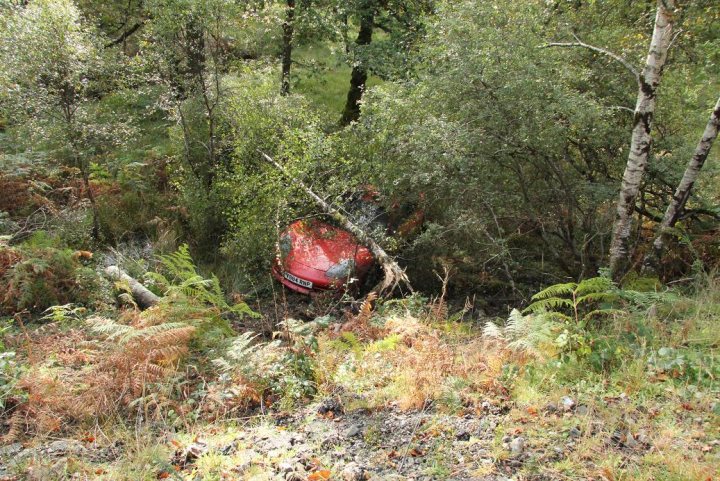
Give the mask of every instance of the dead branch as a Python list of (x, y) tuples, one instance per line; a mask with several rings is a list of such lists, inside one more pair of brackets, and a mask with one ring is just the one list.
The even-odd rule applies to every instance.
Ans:
[(159, 302), (160, 298), (149, 290), (137, 280), (128, 275), (128, 274), (117, 266), (112, 266), (106, 267), (105, 272), (108, 277), (116, 281), (127, 282), (133, 297), (141, 308), (145, 309), (153, 306)]
[(606, 49), (588, 44), (582, 41), (573, 33), (576, 42), (553, 42), (542, 45), (541, 48), (554, 47), (582, 47), (605, 55), (615, 60), (623, 65), (633, 76), (638, 83), (640, 79), (640, 73), (632, 64), (620, 56)]
[(352, 222), (338, 210), (324, 200), (311, 189), (301, 180), (293, 176), (280, 164), (264, 152), (258, 150), (265, 160), (276, 168), (287, 178), (306, 193), (322, 211), (329, 215), (345, 229), (354, 235), (361, 243), (369, 248), (384, 271), (384, 278), (382, 283), (374, 289), (385, 294), (389, 294), (399, 287), (405, 287), (411, 292), (413, 291), (404, 269), (400, 267), (394, 259), (364, 230)]

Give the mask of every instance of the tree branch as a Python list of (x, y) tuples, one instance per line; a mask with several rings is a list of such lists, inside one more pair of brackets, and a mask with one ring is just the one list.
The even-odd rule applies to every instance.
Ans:
[(116, 39), (104, 45), (104, 48), (109, 48), (119, 44), (123, 42), (132, 35), (144, 25), (144, 21), (139, 21), (132, 26)]
[(604, 48), (594, 46), (581, 41), (574, 33), (573, 35), (576, 41), (577, 42), (553, 42), (540, 46), (540, 48), (557, 47), (582, 47), (606, 55), (620, 63), (629, 71), (639, 83), (640, 73), (633, 65), (623, 58), (616, 54)]

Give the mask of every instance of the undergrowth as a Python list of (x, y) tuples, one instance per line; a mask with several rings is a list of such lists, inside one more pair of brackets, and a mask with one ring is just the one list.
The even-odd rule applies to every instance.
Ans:
[[(452, 313), (443, 296), (431, 300), (415, 295), (402, 299), (384, 300), (368, 295), (356, 314), (345, 313), (344, 323), (328, 316), (305, 322), (289, 318), (276, 325), (273, 333), (254, 332), (242, 324), (256, 316), (244, 302), (229, 303), (215, 277), (201, 276), (184, 245), (175, 253), (159, 257), (157, 270), (145, 278), (162, 299), (157, 305), (144, 311), (127, 304), (120, 311), (99, 313), (73, 304), (58, 305), (46, 311), (42, 327), (5, 324), (0, 364), (0, 405), (7, 428), (5, 441), (46, 433), (54, 435), (79, 433), (98, 423), (117, 426), (132, 418), (155, 429), (192, 433), (206, 422), (225, 423), (239, 415), (282, 413), (321, 399), (339, 399), (344, 413), (392, 408), (474, 416), (507, 412), (496, 432), (488, 474), (513, 459), (499, 439), (520, 434), (532, 440), (535, 454), (518, 468), (521, 477), (543, 476), (553, 479), (710, 479), (719, 456), (711, 441), (720, 435), (718, 388), (720, 339), (716, 325), (720, 309), (720, 283), (711, 275), (684, 289), (667, 289), (648, 281), (635, 289), (618, 287), (604, 277), (549, 287), (539, 292), (523, 310), (514, 309), (506, 319), (471, 319), (471, 305)], [(133, 470), (141, 468), (123, 457), (118, 463)], [(134, 456), (156, 456), (155, 451), (140, 448)], [(679, 457), (678, 445), (688, 452)], [(153, 466), (166, 466), (161, 458)]]

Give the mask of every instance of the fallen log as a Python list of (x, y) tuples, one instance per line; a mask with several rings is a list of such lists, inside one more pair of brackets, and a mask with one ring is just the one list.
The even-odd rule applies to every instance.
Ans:
[(140, 282), (127, 274), (127, 273), (117, 266), (112, 265), (105, 268), (105, 274), (110, 278), (116, 281), (124, 282), (128, 284), (130, 291), (138, 306), (143, 309), (146, 309), (153, 306), (159, 302), (160, 298), (148, 289)]
[(342, 227), (351, 233), (364, 245), (368, 247), (383, 270), (384, 276), (383, 282), (373, 290), (382, 294), (390, 294), (397, 288), (403, 286), (411, 292), (413, 290), (404, 269), (400, 267), (397, 263), (369, 234), (350, 220), (338, 210), (324, 200), (300, 180), (292, 175), (280, 164), (264, 152), (258, 150), (265, 160), (276, 168), (287, 178), (306, 193), (318, 206), (324, 212), (333, 218)]

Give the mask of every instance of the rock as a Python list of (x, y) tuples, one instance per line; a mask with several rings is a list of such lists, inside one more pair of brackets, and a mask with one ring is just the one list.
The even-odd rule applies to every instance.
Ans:
[(197, 459), (208, 451), (208, 447), (207, 443), (201, 440), (199, 440), (187, 446), (182, 452), (176, 454), (174, 458), (175, 464), (179, 464), (181, 466), (194, 463)]
[(651, 441), (648, 435), (641, 431), (635, 437), (637, 441), (641, 444), (645, 446), (649, 446), (651, 445)]
[(568, 396), (564, 396), (561, 400), (561, 404), (563, 411), (568, 412), (574, 409), (576, 405), (576, 404), (575, 400), (574, 400)]
[(456, 440), (461, 441), (467, 441), (469, 440), (471, 435), (468, 431), (463, 429), (463, 430), (458, 431), (455, 436)]
[(360, 434), (362, 429), (361, 425), (357, 424), (353, 424), (344, 432), (344, 436), (347, 437), (352, 437), (356, 436)]
[(225, 456), (227, 456), (233, 454), (237, 449), (238, 445), (237, 441), (233, 441), (233, 442), (228, 444), (220, 449), (220, 453)]
[(325, 415), (330, 412), (335, 415), (344, 413), (343, 407), (338, 397), (331, 397), (323, 400), (320, 404), (317, 409), (317, 414)]
[(589, 414), (589, 410), (588, 406), (584, 405), (580, 405), (576, 408), (575, 412), (577, 415), (582, 416), (586, 416)]
[(571, 438), (578, 438), (582, 436), (582, 432), (578, 427), (574, 427), (569, 430), (568, 435)]
[(558, 406), (554, 403), (550, 402), (552, 403), (549, 403), (545, 406), (544, 411), (548, 413), (556, 413), (558, 410)]
[(23, 448), (20, 443), (14, 443), (4, 446), (0, 446), (0, 457), (13, 456), (20, 452)]
[(625, 437), (625, 439), (623, 443), (625, 447), (632, 449), (636, 448), (639, 444), (631, 432), (628, 431)]
[(341, 474), (342, 479), (345, 481), (363, 481), (365, 478), (365, 473), (364, 469), (355, 462), (351, 462), (346, 465)]
[(246, 472), (251, 468), (253, 463), (252, 460), (246, 460), (244, 461), (233, 468), (231, 470), (240, 474), (244, 474)]
[(282, 473), (289, 473), (293, 471), (294, 471), (294, 463), (292, 463), (288, 461), (284, 461), (278, 465), (278, 471)]
[(518, 437), (514, 439), (509, 443), (509, 449), (514, 455), (518, 455), (523, 453), (525, 446), (525, 439), (522, 437)]
[(72, 440), (58, 440), (52, 442), (48, 445), (44, 449), (47, 453), (55, 456), (59, 456), (73, 454), (80, 454), (86, 450), (80, 442)]

